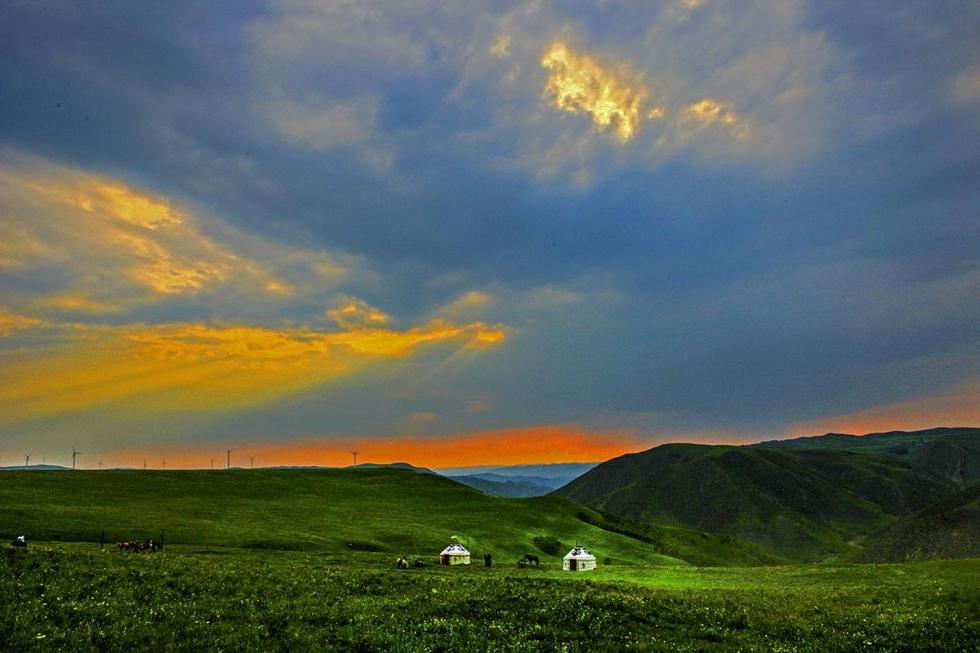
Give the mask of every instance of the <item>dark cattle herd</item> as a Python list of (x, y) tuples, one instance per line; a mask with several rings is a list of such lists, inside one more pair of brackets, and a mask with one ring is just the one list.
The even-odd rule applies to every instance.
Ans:
[(142, 542), (136, 540), (122, 541), (118, 542), (117, 546), (120, 551), (137, 552), (156, 552), (163, 549), (163, 543), (152, 539), (148, 539)]
[(539, 566), (540, 562), (538, 556), (531, 554), (525, 554), (523, 558), (518, 561), (518, 566), (523, 568), (531, 565), (535, 566)]

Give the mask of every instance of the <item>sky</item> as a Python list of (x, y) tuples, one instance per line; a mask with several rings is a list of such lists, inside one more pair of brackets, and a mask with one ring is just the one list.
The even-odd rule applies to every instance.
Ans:
[(206, 466), (231, 448), (238, 464), (348, 464), (353, 448), (366, 460), (436, 466), (594, 461), (672, 441), (740, 443), (799, 435), (980, 424), (980, 6), (973, 1), (695, 0), (573, 2), (292, 0), (157, 3), (0, 0), (0, 462), (67, 462), (77, 446), (81, 465)]

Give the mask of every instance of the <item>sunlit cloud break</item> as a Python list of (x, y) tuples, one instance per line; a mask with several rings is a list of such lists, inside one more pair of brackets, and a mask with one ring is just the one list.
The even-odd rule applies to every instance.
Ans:
[(727, 128), (739, 139), (748, 135), (748, 127), (728, 101), (705, 97), (675, 110), (669, 119), (663, 106), (644, 107), (644, 102), (650, 92), (638, 82), (628, 83), (623, 75), (602, 67), (590, 56), (576, 53), (563, 41), (555, 41), (545, 50), (540, 64), (550, 72), (543, 94), (559, 109), (568, 112), (589, 114), (596, 128), (601, 131), (611, 129), (621, 143), (634, 139), (643, 121), (666, 121), (669, 126), (682, 130), (692, 125), (702, 128), (717, 125)]
[[(125, 400), (140, 411), (217, 410), (255, 405), (356, 373), (382, 360), (408, 357), (423, 345), (444, 343), (471, 350), (481, 350), (505, 340), (504, 327), (475, 323), (459, 325), (440, 319), (402, 331), (359, 325), (333, 332), (306, 328), (268, 328), (245, 325), (215, 326), (191, 323), (110, 327), (94, 325), (64, 325), (61, 346), (51, 346), (52, 334), (43, 334), (46, 351), (27, 357), (0, 358), (0, 423), (35, 419), (43, 416), (112, 404)], [(13, 326), (26, 329), (34, 325), (20, 321)]]
[(540, 64), (551, 72), (543, 92), (562, 110), (574, 113), (584, 112), (590, 114), (595, 125), (601, 129), (612, 127), (617, 137), (622, 141), (627, 141), (633, 137), (641, 119), (641, 106), (646, 93), (641, 89), (634, 88), (611, 72), (600, 66), (589, 56), (576, 54), (564, 42), (556, 41), (545, 51)]

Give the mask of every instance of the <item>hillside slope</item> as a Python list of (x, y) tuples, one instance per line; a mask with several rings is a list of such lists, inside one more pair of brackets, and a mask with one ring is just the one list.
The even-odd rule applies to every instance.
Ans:
[(855, 556), (856, 560), (864, 562), (897, 562), (951, 558), (969, 558), (980, 557), (980, 482), (975, 484), (898, 521), (888, 528), (865, 541), (862, 551)]
[[(389, 468), (324, 470), (182, 471), (26, 472), (0, 475), (0, 538), (24, 533), (34, 540), (98, 541), (103, 530), (107, 540), (155, 537), (165, 529), (167, 542), (252, 548), (324, 551), (377, 551), (433, 558), (454, 535), (478, 557), (489, 550), (499, 561), (512, 560), (530, 551), (548, 559), (534, 544), (534, 537), (553, 537), (568, 547), (575, 543), (587, 544), (601, 557), (638, 564), (681, 564), (678, 558), (658, 554), (667, 547), (696, 561), (715, 560), (727, 563), (752, 560), (736, 548), (686, 530), (668, 538), (661, 547), (601, 527), (605, 517), (560, 497), (513, 499), (491, 497), (438, 475)], [(565, 551), (560, 549), (554, 556), (556, 562)]]
[[(671, 524), (745, 540), (787, 560), (819, 560), (828, 556), (854, 553), (854, 541), (863, 539), (958, 489), (960, 479), (948, 470), (969, 470), (975, 459), (971, 449), (972, 435), (957, 432), (938, 434), (916, 450), (916, 457), (904, 459), (897, 455), (868, 455), (816, 437), (817, 446), (764, 444), (742, 447), (671, 444), (610, 460), (560, 489), (557, 493), (594, 508), (648, 523)], [(894, 443), (879, 439), (878, 447), (895, 447)], [(947, 437), (954, 438), (952, 442), (938, 442)]]
[(911, 432), (897, 431), (864, 435), (832, 434), (778, 441), (770, 441), (755, 445), (787, 450), (843, 450), (887, 457), (902, 460), (913, 466), (949, 480), (961, 488), (980, 479), (980, 428), (954, 428), (944, 427)]

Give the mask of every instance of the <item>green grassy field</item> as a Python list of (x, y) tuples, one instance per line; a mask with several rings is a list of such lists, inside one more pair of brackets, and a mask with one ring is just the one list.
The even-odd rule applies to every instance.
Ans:
[(753, 560), (738, 544), (685, 528), (663, 528), (649, 534), (655, 545), (595, 525), (609, 522), (605, 516), (560, 497), (513, 499), (488, 496), (443, 477), (395, 469), (364, 469), (356, 470), (277, 470), (214, 472), (193, 471), (11, 472), (0, 474), (0, 538), (25, 533), (35, 539), (59, 541), (98, 541), (103, 531), (107, 540), (158, 538), (162, 530), (171, 543), (221, 545), (242, 548), (339, 552), (355, 549), (434, 558), (454, 535), (476, 555), (488, 552), (500, 560), (515, 560), (527, 552), (549, 557), (534, 546), (534, 537), (556, 537), (566, 549), (551, 557), (556, 564), (568, 548), (577, 543), (587, 545), (604, 558), (656, 564), (736, 564)]
[[(5, 538), (22, 531), (34, 540), (28, 550), (5, 548), (0, 553), (0, 651), (56, 650), (457, 651), (512, 650), (971, 651), (980, 643), (980, 560), (879, 565), (699, 566), (662, 552), (668, 544), (691, 556), (744, 562), (743, 551), (694, 531), (663, 529), (663, 547), (600, 527), (629, 527), (561, 498), (509, 499), (492, 498), (438, 477), (390, 470), (286, 472), (40, 472), (0, 474), (0, 527)], [(396, 555), (419, 556), (431, 561), (452, 534), (478, 554), (492, 550), (496, 566), (394, 568)], [(588, 543), (598, 555), (601, 567), (593, 572), (574, 574), (560, 571), (560, 555), (550, 556), (534, 547), (535, 535)], [(155, 537), (165, 529), (168, 543), (163, 553), (129, 553), (116, 550), (111, 540)], [(515, 560), (525, 552), (541, 556), (541, 568), (519, 569)], [(110, 540), (103, 550), (98, 543), (102, 529)]]
[(25, 552), (10, 550), (0, 557), (0, 650), (320, 650), (401, 651), (566, 650), (947, 651), (976, 651), (980, 626), (980, 567), (975, 560), (895, 565), (793, 566), (772, 568), (604, 567), (592, 575), (498, 567), (395, 569), (386, 554), (356, 553), (345, 555), (174, 546), (159, 555), (99, 551), (97, 544), (41, 544)]

